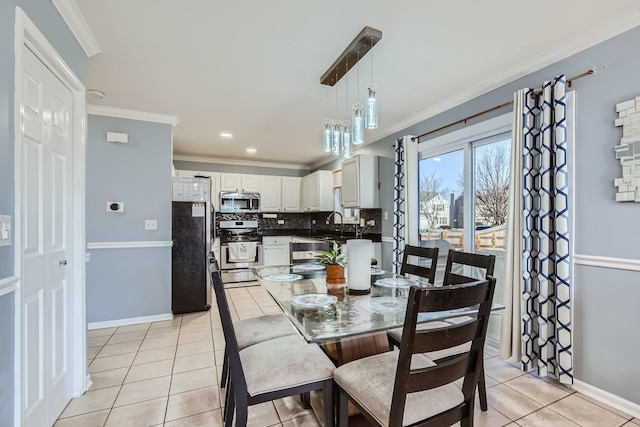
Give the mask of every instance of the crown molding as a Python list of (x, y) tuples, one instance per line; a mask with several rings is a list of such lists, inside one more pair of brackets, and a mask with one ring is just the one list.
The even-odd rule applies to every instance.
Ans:
[(188, 155), (174, 154), (172, 160), (210, 163), (225, 164), (232, 165), (251, 166), (273, 168), (278, 168), (300, 170), (310, 170), (309, 167), (303, 165), (286, 163), (274, 163), (263, 161), (245, 160), (241, 159), (221, 158), (202, 156)]
[(167, 124), (175, 126), (179, 123), (179, 118), (176, 116), (167, 115), (119, 108), (92, 104), (87, 104), (87, 114), (135, 120)]
[[(422, 111), (412, 115), (390, 127), (370, 143), (374, 143), (421, 122), (494, 90), (537, 71), (625, 32), (640, 25), (640, 7), (633, 7), (623, 14), (596, 27), (592, 27), (589, 31), (581, 32), (580, 38), (571, 44), (566, 44), (553, 49), (548, 49), (542, 54), (532, 58), (528, 61), (517, 65), (494, 77), (442, 101)], [(602, 66), (602, 64), (592, 64), (595, 66)], [(369, 144), (365, 140), (365, 146)]]
[(78, 42), (84, 51), (88, 58), (102, 52), (97, 40), (91, 30), (75, 1), (76, 0), (52, 0), (52, 2)]

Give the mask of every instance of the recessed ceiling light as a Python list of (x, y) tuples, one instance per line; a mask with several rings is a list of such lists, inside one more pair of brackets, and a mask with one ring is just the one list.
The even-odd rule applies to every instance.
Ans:
[(223, 131), (219, 134), (222, 139), (231, 139), (233, 138), (233, 134), (231, 132), (227, 131)]
[(442, 161), (440, 160), (442, 159), (438, 157), (434, 157), (433, 160), (433, 161), (438, 162)]
[(99, 90), (93, 89), (88, 89), (86, 92), (87, 96), (92, 98), (103, 99), (105, 96), (105, 92)]
[(246, 153), (249, 154), (254, 154), (256, 153), (256, 149), (252, 147), (248, 147), (250, 148), (246, 148)]

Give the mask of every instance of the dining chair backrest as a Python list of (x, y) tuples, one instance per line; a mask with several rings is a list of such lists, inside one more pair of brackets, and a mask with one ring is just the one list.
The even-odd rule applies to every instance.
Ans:
[[(496, 259), (495, 255), (489, 255), (450, 250), (448, 254), (444, 276), (443, 285), (452, 285), (471, 282), (494, 275), (494, 268)], [(456, 271), (461, 267), (484, 269), (484, 274), (480, 274), (476, 277), (459, 274)]]
[[(456, 286), (436, 287), (424, 287), (412, 286), (410, 290), (403, 329), (391, 407), (389, 425), (402, 425), (407, 394), (438, 388), (464, 377), (462, 385), (463, 402), (438, 416), (441, 425), (451, 425), (473, 413), (476, 386), (482, 364), (482, 354), (495, 286), (495, 278), (490, 277), (486, 279)], [(465, 322), (432, 329), (417, 329), (418, 313), (454, 310), (479, 305), (477, 314)], [(471, 343), (469, 350), (463, 353), (458, 353), (436, 361), (436, 366), (411, 369), (412, 355), (449, 349), (466, 343)]]
[[(419, 276), (427, 279), (430, 283), (434, 284), (437, 265), (439, 249), (436, 247), (422, 247), (409, 245), (405, 245), (404, 250), (403, 259), (400, 272), (401, 275), (410, 274)], [(411, 262), (409, 257), (414, 257), (418, 258), (417, 262)], [(429, 265), (424, 265), (426, 261)]]
[(321, 262), (314, 256), (320, 251), (330, 251), (332, 248), (332, 242), (303, 242), (293, 243), (290, 243), (290, 260), (291, 264), (312, 263), (317, 263)]
[(225, 341), (225, 348), (229, 361), (229, 368), (231, 372), (231, 378), (233, 378), (234, 386), (237, 390), (242, 390), (246, 393), (247, 386), (240, 360), (238, 344), (228, 302), (220, 274), (219, 272), (215, 271), (211, 275), (217, 305), (222, 325), (223, 333)]

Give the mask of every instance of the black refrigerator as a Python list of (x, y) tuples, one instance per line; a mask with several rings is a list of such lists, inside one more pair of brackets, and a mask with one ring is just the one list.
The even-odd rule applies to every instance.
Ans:
[(208, 271), (208, 261), (207, 257), (210, 250), (210, 218), (212, 214), (209, 202), (195, 201), (172, 201), (172, 208), (172, 313), (177, 314), (209, 310), (211, 303), (211, 286)]

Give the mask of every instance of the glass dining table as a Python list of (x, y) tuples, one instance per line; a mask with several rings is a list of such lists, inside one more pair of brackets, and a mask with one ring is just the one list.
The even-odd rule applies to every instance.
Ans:
[[(326, 283), (326, 272), (323, 264), (291, 264), (293, 265), (254, 267), (252, 270), (261, 284), (273, 298), (302, 336), (310, 343), (324, 344), (347, 341), (348, 338), (364, 336), (402, 327), (406, 309), (410, 285), (427, 286), (434, 286), (422, 278), (415, 276), (402, 276), (372, 268), (370, 277), (371, 283), (370, 293), (363, 294), (351, 294), (346, 285), (332, 285)], [(476, 313), (471, 309), (419, 314), (419, 322), (441, 321)], [(503, 310), (502, 305), (493, 303), (492, 312)], [(388, 343), (384, 332), (381, 343), (388, 351)]]

